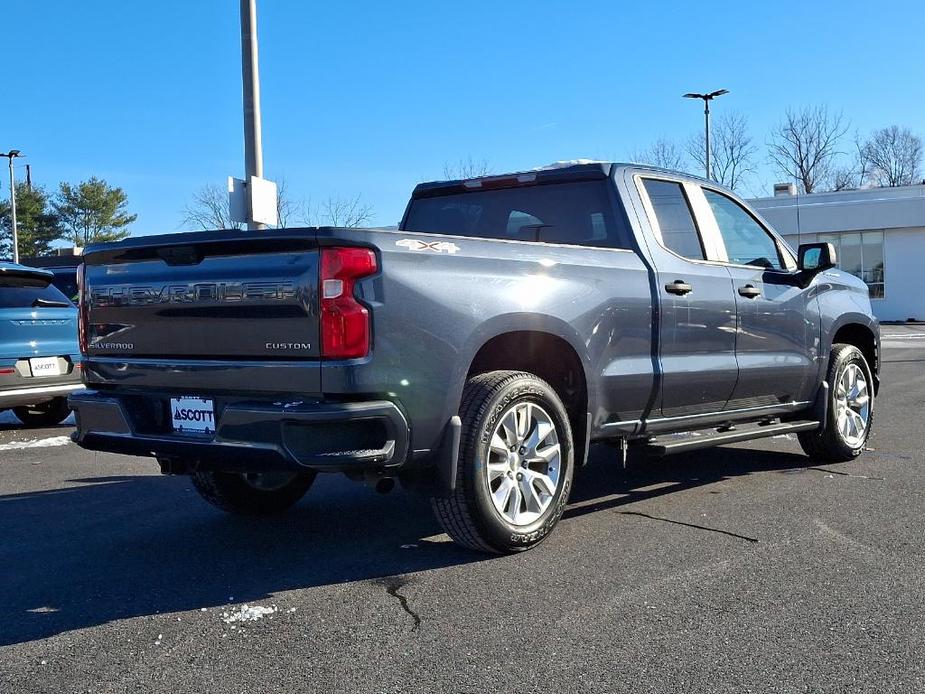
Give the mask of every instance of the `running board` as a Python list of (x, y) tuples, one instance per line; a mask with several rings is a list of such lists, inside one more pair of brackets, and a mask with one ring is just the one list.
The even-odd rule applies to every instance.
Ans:
[(719, 430), (714, 430), (708, 433), (702, 432), (691, 432), (672, 440), (667, 441), (654, 438), (646, 445), (645, 449), (648, 453), (659, 456), (768, 437), (791, 433), (814, 430), (819, 428), (819, 422), (812, 420), (801, 420), (797, 421), (760, 424), (737, 424), (730, 430), (724, 427)]

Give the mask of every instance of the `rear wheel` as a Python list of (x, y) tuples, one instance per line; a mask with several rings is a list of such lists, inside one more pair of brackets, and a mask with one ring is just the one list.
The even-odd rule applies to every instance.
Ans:
[(498, 553), (522, 551), (539, 543), (550, 533), (562, 515), (570, 493), (574, 468), (572, 434), (566, 410), (555, 391), (545, 382), (528, 372), (495, 371), (473, 377), (465, 386), (460, 411), (463, 426), (455, 492), (448, 498), (433, 498), (432, 504), (437, 517), (446, 532), (459, 544), (474, 550)]
[(71, 411), (68, 406), (66, 398), (56, 398), (50, 401), (37, 405), (18, 407), (13, 408), (13, 412), (22, 423), (29, 427), (41, 427), (54, 426), (61, 423), (70, 415)]
[(862, 352), (856, 346), (845, 344), (835, 344), (832, 350), (827, 380), (829, 387), (829, 398), (827, 418), (822, 429), (797, 434), (799, 441), (805, 453), (815, 460), (830, 462), (843, 462), (856, 458), (862, 451), (870, 435), (874, 412), (873, 380), (870, 368)]
[(317, 473), (310, 471), (294, 473), (282, 472), (250, 473), (234, 473), (211, 471), (193, 471), (190, 476), (196, 490), (206, 501), (226, 512), (242, 515), (270, 515), (284, 511), (300, 500), (311, 486)]

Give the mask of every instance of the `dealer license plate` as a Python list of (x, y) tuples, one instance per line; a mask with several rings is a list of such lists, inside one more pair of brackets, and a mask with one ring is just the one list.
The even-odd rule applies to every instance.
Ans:
[(62, 374), (59, 361), (57, 357), (44, 357), (42, 358), (33, 358), (29, 359), (31, 372), (33, 377), (54, 376), (58, 376)]
[(212, 400), (195, 397), (177, 397), (170, 400), (171, 411), (173, 428), (175, 432), (196, 434), (210, 434), (215, 432), (214, 404)]

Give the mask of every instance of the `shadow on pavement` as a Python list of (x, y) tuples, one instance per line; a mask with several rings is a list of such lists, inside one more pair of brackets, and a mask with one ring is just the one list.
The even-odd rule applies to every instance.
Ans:
[[(0, 496), (0, 645), (24, 642), (119, 619), (259, 600), (281, 591), (347, 582), (377, 580), (407, 573), (491, 559), (429, 538), (441, 532), (426, 500), (401, 491), (385, 497), (338, 477), (320, 477), (304, 501), (284, 516), (262, 519), (231, 517), (214, 510), (199, 499), (186, 479), (144, 475), (75, 479), (68, 488)], [(733, 449), (716, 449), (644, 463), (635, 455), (628, 470), (620, 468), (615, 450), (596, 445), (589, 465), (578, 478), (565, 522), (592, 513), (758, 471), (794, 469), (812, 464), (805, 458), (791, 453)], [(415, 552), (402, 548), (404, 544), (417, 544)]]

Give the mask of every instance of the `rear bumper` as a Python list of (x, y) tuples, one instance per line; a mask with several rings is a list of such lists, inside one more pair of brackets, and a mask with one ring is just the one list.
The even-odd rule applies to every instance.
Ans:
[(76, 382), (60, 384), (60, 383), (37, 386), (20, 387), (0, 390), (0, 410), (23, 406), (38, 405), (52, 400), (59, 397), (67, 397), (70, 393), (84, 388), (83, 384), (78, 380)]
[(216, 412), (216, 433), (208, 437), (153, 430), (150, 423), (142, 422), (127, 399), (95, 391), (84, 391), (70, 396), (69, 403), (76, 416), (76, 431), (71, 438), (85, 449), (151, 457), (179, 463), (179, 467), (247, 472), (308, 469), (320, 471), (347, 471), (401, 466), (407, 461), (410, 435), (407, 421), (397, 406), (389, 401), (355, 402), (321, 402), (293, 405), (256, 401), (228, 403)]

